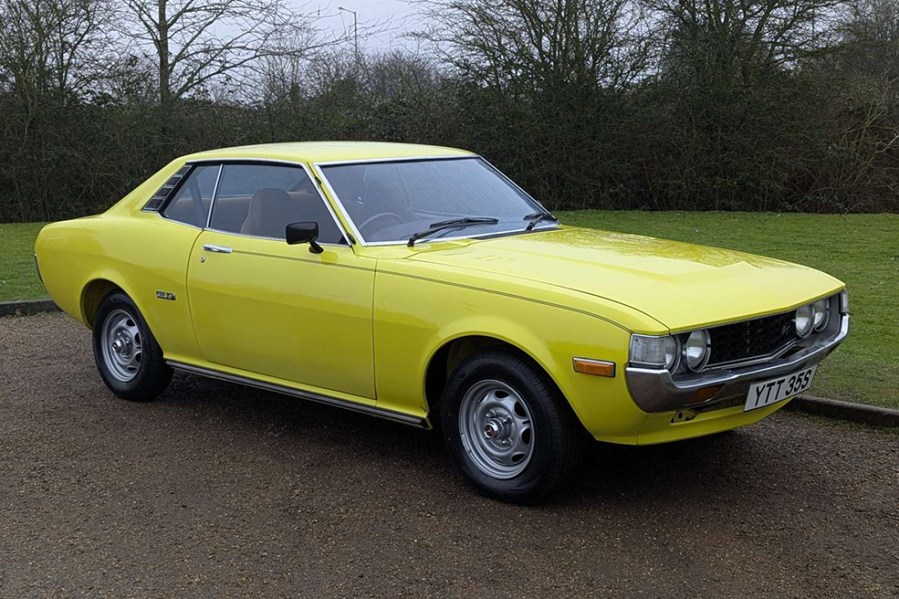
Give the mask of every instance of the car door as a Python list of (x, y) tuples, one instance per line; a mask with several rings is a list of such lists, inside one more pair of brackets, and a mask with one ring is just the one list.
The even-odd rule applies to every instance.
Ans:
[[(192, 321), (201, 351), (207, 362), (322, 390), (374, 400), (372, 321), (374, 261), (358, 257), (345, 242), (338, 224), (304, 168), (297, 165), (257, 163), (224, 163), (213, 205), (209, 225), (196, 240), (188, 271), (188, 287)], [(309, 244), (288, 245), (285, 240), (286, 224), (311, 220), (319, 223), (319, 242), (325, 251), (318, 254), (310, 252)]]

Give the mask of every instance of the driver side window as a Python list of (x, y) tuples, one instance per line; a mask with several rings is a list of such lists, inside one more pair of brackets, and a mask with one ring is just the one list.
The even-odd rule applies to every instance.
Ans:
[(166, 218), (201, 228), (205, 227), (219, 169), (219, 165), (202, 165), (193, 168), (186, 179), (162, 211), (162, 215)]
[(210, 229), (248, 236), (284, 240), (286, 227), (289, 223), (304, 222), (317, 222), (319, 227), (318, 242), (329, 244), (345, 243), (334, 219), (304, 169), (298, 166), (275, 164), (247, 164), (238, 163), (224, 165), (210, 223)]

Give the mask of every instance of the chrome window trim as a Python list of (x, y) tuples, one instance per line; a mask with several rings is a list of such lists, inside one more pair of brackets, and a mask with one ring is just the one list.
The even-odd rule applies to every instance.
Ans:
[(160, 212), (156, 211), (143, 211), (148, 213), (155, 212), (155, 216), (165, 222), (190, 227), (202, 232), (204, 229), (203, 227), (199, 227), (190, 223), (187, 223), (164, 217)]
[[(549, 212), (540, 201), (535, 198), (521, 187), (512, 179), (483, 157), (478, 155), (481, 160), (499, 176), (528, 199), (536, 204), (541, 209), (548, 213)], [(554, 225), (550, 225), (550, 227), (557, 226), (561, 223), (557, 220)]]
[(207, 216), (206, 223), (204, 228), (209, 229), (211, 218), (212, 213), (214, 208), (216, 198), (224, 166), (223, 164), (219, 164), (219, 168), (214, 185), (212, 196), (209, 209)]
[[(216, 185), (207, 220), (207, 226), (202, 229), (224, 234), (257, 239), (284, 241), (284, 239), (254, 235), (250, 235), (217, 229), (211, 227), (211, 217), (215, 201), (218, 195), (220, 178), (223, 173), (224, 166), (228, 164), (252, 162), (251, 163), (282, 165), (299, 167), (303, 170), (312, 183), (316, 193), (325, 206), (329, 214), (346, 242), (345, 247), (351, 247), (354, 239), (348, 235), (346, 229), (337, 217), (335, 212), (329, 200), (322, 192), (320, 185), (315, 185), (322, 180), (314, 174), (306, 163), (300, 161), (260, 158), (246, 158), (233, 157), (229, 158), (207, 158), (188, 161), (186, 164), (194, 165), (211, 164), (219, 164), (220, 168)], [(342, 247), (344, 244), (328, 242), (318, 242), (323, 245)]]
[[(351, 228), (358, 243), (363, 246), (389, 246), (406, 245), (408, 240), (384, 241), (366, 241), (347, 211), (323, 171), (321, 167), (374, 163), (422, 161), (439, 160), (479, 159), (504, 180), (510, 183), (512, 187), (524, 195), (526, 199), (533, 202), (542, 210), (546, 210), (541, 203), (525, 191), (513, 181), (480, 155), (474, 153), (445, 156), (419, 156), (366, 159), (338, 160), (313, 162), (312, 166), (318, 174), (318, 178), (327, 189), (329, 194), (333, 199), (338, 209)], [(485, 233), (476, 235), (462, 235), (450, 237), (428, 238), (419, 240), (416, 245), (428, 243), (469, 239), (479, 239), (503, 235), (551, 230), (559, 227), (560, 223), (556, 222), (551, 224), (539, 225), (530, 231), (518, 230)]]
[[(209, 227), (203, 230), (207, 231), (236, 237), (251, 239), (256, 239), (286, 243), (285, 239), (259, 235), (252, 235), (241, 233), (237, 233)], [(318, 241), (319, 245), (325, 246), (350, 248), (349, 242), (345, 244), (328, 242), (322, 242)]]
[(480, 156), (474, 153), (461, 153), (450, 155), (420, 155), (372, 158), (342, 159), (312, 162), (313, 166), (331, 166), (357, 164), (412, 161), (431, 160), (447, 160), (458, 159), (479, 158)]

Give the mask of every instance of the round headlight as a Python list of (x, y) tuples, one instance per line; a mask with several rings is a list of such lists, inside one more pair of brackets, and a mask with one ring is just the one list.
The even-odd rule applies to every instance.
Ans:
[(829, 303), (827, 299), (823, 299), (817, 301), (812, 304), (813, 318), (813, 330), (819, 332), (827, 326), (829, 319)]
[(667, 369), (672, 369), (676, 363), (678, 347), (677, 341), (674, 337), (668, 336), (663, 339), (665, 367)]
[(794, 318), (796, 333), (800, 338), (805, 338), (812, 332), (814, 325), (814, 315), (812, 305), (807, 305), (796, 310)]
[(691, 332), (683, 346), (683, 356), (687, 365), (690, 370), (697, 371), (703, 368), (708, 361), (710, 354), (710, 336), (707, 330), (699, 330)]

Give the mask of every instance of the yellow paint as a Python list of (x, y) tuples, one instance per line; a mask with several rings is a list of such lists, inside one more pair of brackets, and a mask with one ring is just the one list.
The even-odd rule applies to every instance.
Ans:
[[(673, 413), (647, 415), (629, 397), (624, 377), (630, 333), (663, 334), (781, 312), (838, 291), (844, 284), (829, 276), (802, 266), (731, 251), (630, 235), (567, 227), (500, 238), (426, 242), (414, 246), (327, 246), (318, 256), (305, 245), (205, 231), (140, 211), (147, 200), (185, 161), (243, 158), (300, 162), (310, 167), (318, 162), (398, 157), (468, 155), (464, 151), (420, 145), (345, 143), (285, 144), (219, 150), (178, 158), (102, 215), (47, 225), (38, 237), (36, 248), (47, 291), (66, 312), (90, 326), (85, 290), (103, 280), (121, 288), (134, 300), (169, 359), (423, 417), (429, 414), (424, 382), (431, 360), (445, 344), (467, 337), (487, 337), (510, 344), (530, 356), (554, 380), (587, 430), (597, 439), (627, 444), (664, 442), (727, 430), (753, 422), (784, 405), (743, 413), (740, 406), (699, 415), (691, 421), (672, 424)], [(613, 378), (574, 372), (573, 357), (610, 361), (620, 366)], [(204, 251), (205, 243), (232, 247), (231, 255)], [(155, 298), (159, 290), (176, 294), (175, 302)], [(325, 195), (336, 211), (335, 199)]]

